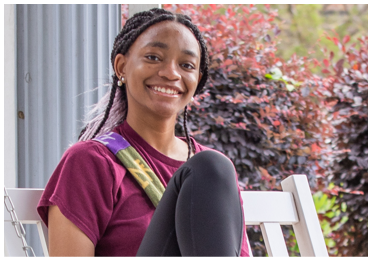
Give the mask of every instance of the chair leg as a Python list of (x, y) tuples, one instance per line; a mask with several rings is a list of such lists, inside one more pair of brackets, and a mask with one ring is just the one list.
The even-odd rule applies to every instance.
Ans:
[(47, 229), (44, 229), (41, 222), (38, 222), (36, 223), (40, 240), (43, 251), (45, 257), (49, 257), (47, 241), (48, 240), (47, 238), (48, 234)]

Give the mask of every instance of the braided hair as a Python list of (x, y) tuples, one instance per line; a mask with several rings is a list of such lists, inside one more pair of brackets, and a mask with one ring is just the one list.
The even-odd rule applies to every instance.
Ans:
[[(120, 33), (116, 36), (111, 54), (111, 62), (114, 69), (115, 56), (119, 54), (125, 55), (138, 37), (147, 29), (153, 25), (163, 21), (174, 21), (182, 24), (189, 28), (196, 38), (200, 45), (201, 52), (200, 71), (202, 75), (194, 95), (200, 93), (204, 86), (208, 78), (209, 59), (206, 44), (198, 28), (193, 24), (189, 16), (181, 14), (174, 14), (163, 9), (153, 8), (152, 10), (137, 13), (127, 21)], [(113, 81), (111, 90), (101, 99), (92, 111), (87, 115), (99, 114), (89, 121), (79, 135), (79, 141), (92, 139), (98, 135), (105, 133), (112, 130), (116, 126), (123, 122), (127, 116), (127, 102), (126, 85), (118, 86), (118, 78), (115, 72), (112, 76)], [(188, 160), (190, 157), (192, 144), (187, 126), (187, 105), (184, 110), (184, 117), (183, 126), (188, 146)], [(102, 111), (102, 106), (106, 106), (104, 111)]]

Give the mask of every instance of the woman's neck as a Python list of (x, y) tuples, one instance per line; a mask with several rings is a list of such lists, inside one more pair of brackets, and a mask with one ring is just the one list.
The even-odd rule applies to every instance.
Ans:
[(187, 156), (187, 144), (181, 140), (175, 137), (175, 127), (176, 115), (172, 118), (167, 118), (157, 119), (153, 117), (136, 117), (128, 112), (127, 118), (126, 120), (130, 127), (138, 134), (151, 146), (163, 154), (173, 159), (185, 161)]

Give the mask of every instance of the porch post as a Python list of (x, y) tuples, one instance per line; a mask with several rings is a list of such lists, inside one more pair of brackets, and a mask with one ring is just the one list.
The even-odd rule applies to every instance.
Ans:
[(0, 165), (4, 166), (4, 184), (6, 187), (13, 188), (18, 187), (17, 172), (17, 105), (16, 72), (16, 16), (15, 12), (16, 8), (16, 4), (6, 4), (4, 7), (4, 79), (4, 121), (4, 133), (5, 137), (4, 142), (4, 164), (0, 164)]

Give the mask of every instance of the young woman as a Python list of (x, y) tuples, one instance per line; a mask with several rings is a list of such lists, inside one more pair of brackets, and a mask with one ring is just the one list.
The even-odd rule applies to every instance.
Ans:
[[(188, 135), (186, 124), (187, 105), (203, 87), (208, 77), (208, 56), (205, 43), (199, 31), (188, 16), (176, 15), (161, 9), (154, 9), (134, 15), (129, 19), (115, 40), (111, 60), (115, 72), (111, 92), (98, 105), (106, 103), (106, 110), (90, 121), (80, 135), (79, 141), (66, 151), (47, 185), (37, 210), (49, 229), (49, 247), (51, 256), (238, 256), (248, 256), (248, 250), (241, 202), (234, 165), (223, 155), (199, 144)], [(142, 157), (166, 189), (156, 207), (144, 189), (145, 185), (137, 180), (108, 147), (94, 139), (108, 132), (113, 132), (103, 137), (110, 139), (112, 134), (122, 136)], [(186, 138), (175, 137), (175, 125), (178, 114), (184, 109), (184, 126)], [(141, 169), (147, 171), (143, 164), (138, 163)]]

